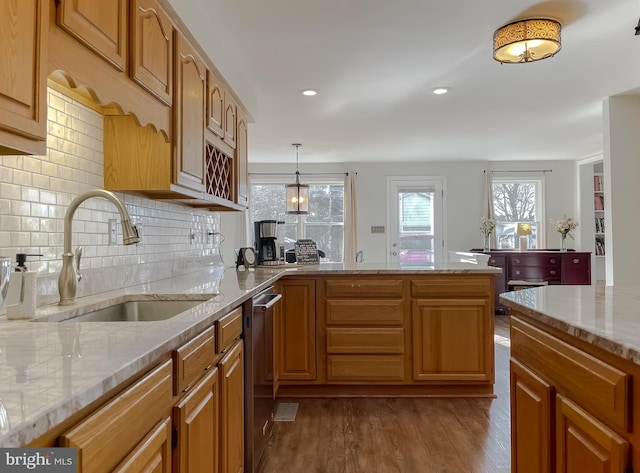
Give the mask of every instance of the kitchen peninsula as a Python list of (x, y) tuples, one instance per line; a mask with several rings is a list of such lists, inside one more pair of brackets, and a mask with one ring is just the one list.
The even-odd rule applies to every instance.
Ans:
[[(359, 265), (351, 269), (333, 265), (239, 271), (215, 266), (156, 282), (81, 298), (72, 310), (87, 306), (96, 308), (137, 295), (163, 299), (192, 299), (211, 294), (212, 298), (168, 320), (153, 322), (109, 322), (0, 321), (0, 348), (5, 355), (0, 360), (0, 398), (6, 421), (0, 430), (0, 446), (50, 446), (59, 444), (61, 436), (119, 396), (132, 394), (131, 388), (150, 379), (176, 386), (180, 384), (172, 370), (187, 365), (188, 354), (227, 338), (220, 330), (232, 325), (216, 323), (237, 312), (244, 302), (271, 284), (281, 289), (285, 302), (276, 315), (276, 355), (274, 369), (284, 394), (365, 395), (462, 395), (491, 396), (493, 383), (493, 277), (501, 270), (458, 262), (408, 270), (381, 265)], [(155, 407), (169, 419), (177, 414), (176, 392), (167, 391)], [(50, 306), (38, 308), (37, 316), (56, 321), (67, 315), (68, 307)], [(309, 310), (299, 313), (290, 312), (302, 302)], [(302, 327), (307, 331), (303, 343), (295, 331)], [(221, 357), (234, 351), (225, 349), (215, 351)], [(309, 356), (297, 360), (300, 349)]]
[(579, 472), (583, 473), (635, 471), (640, 467), (640, 393), (635, 381), (640, 379), (640, 321), (637, 307), (640, 300), (640, 289), (636, 287), (549, 286), (507, 293), (501, 296), (502, 303), (511, 309), (511, 380), (512, 472), (537, 471)]

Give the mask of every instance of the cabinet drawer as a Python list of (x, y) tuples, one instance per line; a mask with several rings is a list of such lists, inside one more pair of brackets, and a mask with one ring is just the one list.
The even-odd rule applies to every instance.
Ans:
[(556, 386), (558, 391), (567, 395), (589, 411), (610, 421), (619, 428), (629, 429), (629, 376), (612, 366), (512, 316), (511, 327), (511, 353), (512, 357), (531, 369), (539, 373), (545, 373), (551, 384)]
[(326, 297), (361, 297), (365, 296), (382, 298), (389, 297), (401, 298), (403, 295), (403, 281), (399, 279), (363, 279), (347, 278), (349, 279), (326, 280)]
[(530, 266), (539, 267), (560, 268), (561, 256), (557, 255), (523, 254), (524, 255), (512, 256), (510, 262), (512, 267)]
[(342, 354), (400, 354), (404, 353), (404, 328), (333, 328), (331, 327), (327, 329), (327, 353)]
[(188, 391), (213, 365), (216, 352), (215, 347), (215, 327), (210, 327), (190, 341), (173, 351), (174, 368), (175, 372), (174, 383), (174, 394)]
[(412, 297), (418, 298), (423, 297), (491, 297), (493, 294), (493, 277), (477, 277), (466, 274), (461, 276), (439, 277), (433, 277), (413, 280), (411, 288)]
[(511, 266), (509, 273), (509, 279), (527, 280), (536, 281), (560, 281), (560, 268), (536, 267), (515, 267)]
[(221, 353), (226, 352), (236, 339), (240, 337), (242, 333), (243, 324), (242, 319), (242, 307), (239, 307), (223, 317), (222, 317), (215, 322), (216, 332), (216, 352)]
[(79, 473), (111, 472), (151, 430), (160, 421), (166, 418), (170, 412), (172, 400), (172, 362), (169, 360), (151, 372), (121, 394), (61, 436), (61, 446), (78, 449), (78, 457), (80, 464)]
[(360, 382), (393, 381), (402, 382), (404, 379), (404, 360), (403, 355), (329, 355), (327, 358), (327, 380), (330, 382)]
[(401, 300), (329, 300), (326, 302), (327, 318), (327, 325), (402, 325), (404, 318), (403, 308), (404, 302)]
[(506, 256), (500, 255), (491, 255), (488, 262), (488, 265), (498, 267), (505, 268), (506, 266), (507, 261)]

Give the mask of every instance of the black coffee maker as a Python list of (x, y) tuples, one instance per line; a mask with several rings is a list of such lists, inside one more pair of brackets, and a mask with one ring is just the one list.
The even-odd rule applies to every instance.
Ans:
[(277, 231), (278, 221), (274, 220), (262, 220), (254, 222), (255, 247), (256, 249), (258, 265), (278, 265), (280, 262), (280, 247), (277, 240)]

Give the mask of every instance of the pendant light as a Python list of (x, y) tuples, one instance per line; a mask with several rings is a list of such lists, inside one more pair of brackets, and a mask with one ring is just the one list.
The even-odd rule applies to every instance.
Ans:
[(299, 153), (299, 147), (303, 145), (299, 143), (292, 144), (296, 149), (296, 164), (295, 183), (286, 185), (286, 214), (296, 214), (300, 215), (309, 213), (309, 185), (300, 182), (300, 174), (298, 169)]

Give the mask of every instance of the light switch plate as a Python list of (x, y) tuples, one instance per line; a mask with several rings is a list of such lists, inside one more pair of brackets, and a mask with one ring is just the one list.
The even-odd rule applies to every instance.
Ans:
[(385, 226), (371, 226), (371, 233), (385, 233)]

